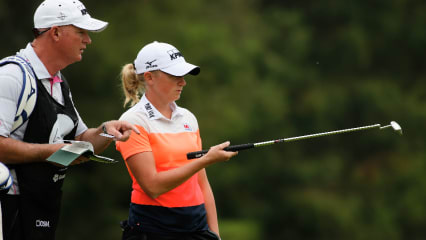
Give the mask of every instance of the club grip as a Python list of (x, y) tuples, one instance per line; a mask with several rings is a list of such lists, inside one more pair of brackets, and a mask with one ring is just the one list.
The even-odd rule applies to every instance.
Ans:
[(224, 150), (229, 151), (235, 152), (236, 151), (244, 150), (252, 148), (254, 148), (254, 144), (252, 143), (248, 143), (246, 144), (232, 145), (225, 148), (224, 149)]
[(204, 155), (209, 151), (207, 150), (203, 150), (199, 151), (191, 152), (187, 153), (187, 158), (188, 160), (202, 157)]
[[(232, 145), (225, 148), (223, 149), (226, 151), (230, 151), (234, 152), (247, 149), (254, 148), (254, 144), (252, 143), (248, 143), (246, 144)], [(207, 150), (200, 150), (202, 151), (191, 152), (187, 153), (187, 157), (188, 161), (190, 159), (199, 158), (206, 154), (209, 151)]]

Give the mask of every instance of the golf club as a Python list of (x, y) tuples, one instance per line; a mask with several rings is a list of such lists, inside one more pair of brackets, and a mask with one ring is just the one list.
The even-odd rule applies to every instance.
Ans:
[[(295, 141), (325, 136), (352, 132), (373, 129), (377, 129), (384, 130), (382, 129), (392, 128), (396, 132), (402, 135), (402, 129), (398, 123), (392, 120), (389, 125), (381, 126), (381, 124), (377, 124), (360, 127), (346, 129), (326, 132), (306, 135), (300, 136), (281, 139), (267, 141), (263, 142), (242, 144), (238, 145), (232, 145), (223, 149), (229, 151), (239, 151), (253, 148), (266, 146), (278, 143)], [(200, 150), (202, 151), (191, 152), (187, 153), (187, 159), (199, 158), (206, 154), (209, 150)]]

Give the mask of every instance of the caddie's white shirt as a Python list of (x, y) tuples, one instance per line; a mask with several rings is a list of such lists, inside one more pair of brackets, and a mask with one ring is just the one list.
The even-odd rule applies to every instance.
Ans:
[[(9, 137), (19, 140), (23, 140), (24, 135), (27, 125), (27, 121), (11, 135), (11, 131), (14, 120), (14, 118), (17, 108), (17, 104), (22, 87), (23, 79), (22, 70), (15, 64), (8, 64), (0, 67), (0, 136)], [(47, 90), (57, 102), (63, 105), (64, 101), (62, 94), (61, 88), (59, 83), (54, 83), (51, 90), (51, 84), (49, 80), (51, 77), (46, 68), (36, 54), (30, 43), (28, 43), (25, 49), (22, 49), (16, 54), (26, 59), (32, 66), (37, 77), (42, 83)], [(76, 137), (88, 129), (76, 110), (79, 121), (76, 133)]]

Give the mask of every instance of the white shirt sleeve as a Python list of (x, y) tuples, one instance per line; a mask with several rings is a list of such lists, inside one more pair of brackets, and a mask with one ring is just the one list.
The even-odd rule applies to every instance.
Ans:
[(21, 70), (19, 66), (15, 64), (8, 64), (0, 67), (0, 135), (5, 137), (9, 137), (14, 122), (14, 118), (17, 110), (17, 105), (22, 87), (23, 75)]

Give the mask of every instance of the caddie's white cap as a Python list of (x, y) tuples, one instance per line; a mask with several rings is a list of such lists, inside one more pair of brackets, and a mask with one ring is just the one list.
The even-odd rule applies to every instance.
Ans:
[(74, 25), (79, 28), (95, 32), (99, 32), (103, 30), (107, 27), (108, 23), (91, 17), (85, 7), (80, 1), (76, 0), (44, 0), (37, 9), (34, 15), (34, 27), (37, 29), (48, 28), (54, 26)]
[(150, 71), (159, 70), (174, 76), (183, 76), (187, 74), (196, 75), (200, 72), (200, 68), (197, 66), (186, 62), (182, 54), (173, 46), (169, 44), (155, 41), (149, 44), (148, 44), (141, 49), (138, 54), (134, 62), (136, 73), (139, 74)]

